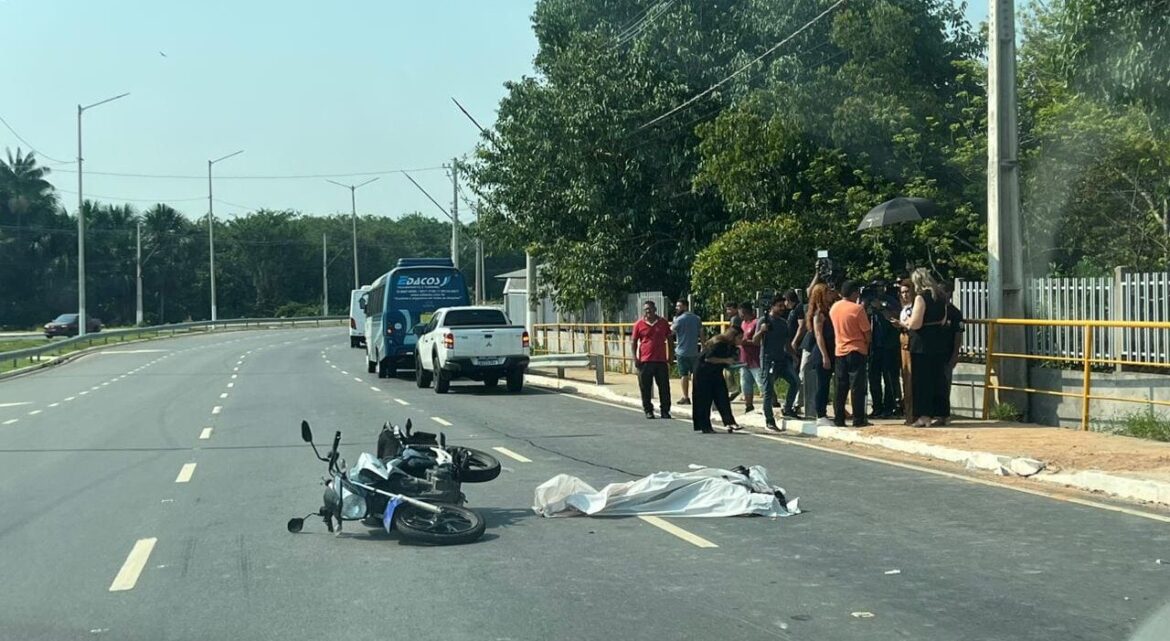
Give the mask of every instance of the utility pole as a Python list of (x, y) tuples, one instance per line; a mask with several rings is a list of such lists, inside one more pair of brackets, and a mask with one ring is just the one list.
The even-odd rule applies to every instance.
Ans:
[(214, 164), (240, 154), (244, 151), (240, 150), (214, 160), (208, 160), (208, 203), (209, 207), (208, 216), (209, 254), (210, 290), (211, 321), (215, 322), (217, 318), (216, 283), (214, 237), (213, 191), (212, 186), (212, 168)]
[(125, 93), (85, 106), (77, 104), (77, 134), (78, 222), (78, 337), (87, 334), (86, 286), (86, 224), (84, 206), (82, 168), (83, 164), (82, 141), (82, 116), (85, 110), (128, 96), (130, 93)]
[(353, 257), (354, 289), (360, 288), (359, 270), (358, 261), (358, 248), (356, 228), (356, 201), (355, 190), (378, 180), (381, 177), (376, 177), (356, 185), (348, 185), (331, 180), (325, 180), (328, 182), (350, 190), (351, 194), (351, 213), (352, 231)]
[(474, 209), (476, 224), (476, 286), (477, 304), (483, 304), (485, 301), (485, 286), (484, 259), (480, 210), (478, 204)]
[(327, 235), (323, 233), (322, 240), (322, 266), (323, 288), (323, 316), (329, 316), (328, 299), (328, 272), (327, 243)]
[(142, 261), (142, 254), (141, 233), (142, 225), (140, 220), (136, 227), (136, 325), (141, 327), (144, 323), (143, 300)]
[[(1016, 62), (1014, 0), (992, 0), (989, 4), (988, 145), (988, 253), (989, 309), (992, 318), (1024, 318), (1026, 314), (1025, 284), (1019, 186)], [(1021, 388), (1027, 387), (1027, 362), (1020, 359), (1001, 359), (998, 369), (999, 385)], [(1024, 353), (1025, 336), (1023, 327), (997, 327), (996, 351)], [(1020, 412), (1027, 413), (1027, 393), (1014, 392), (1000, 395), (1000, 403), (1009, 400)]]
[(451, 168), (451, 173), (453, 189), (452, 214), (452, 225), (451, 248), (452, 261), (456, 269), (460, 268), (459, 251), (460, 231), (459, 227), (458, 210), (458, 160), (453, 158)]

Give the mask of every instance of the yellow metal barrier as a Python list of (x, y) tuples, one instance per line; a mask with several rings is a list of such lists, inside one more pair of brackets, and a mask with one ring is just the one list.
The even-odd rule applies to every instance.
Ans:
[[(630, 364), (634, 362), (634, 355), (629, 353), (633, 323), (536, 323), (533, 327), (537, 342), (534, 353), (563, 353), (562, 333), (569, 332), (570, 353), (585, 353), (593, 355), (601, 355), (607, 366), (611, 359), (619, 362), (623, 373), (630, 373)], [(727, 321), (704, 321), (702, 326), (720, 331), (726, 326)], [(610, 344), (611, 340), (617, 340), (620, 346), (620, 353), (610, 353)], [(672, 346), (668, 340), (668, 356), (673, 363), (673, 351)], [(583, 340), (578, 338), (578, 333), (583, 334)], [(595, 340), (600, 340), (600, 346), (595, 344)]]
[[(1011, 391), (1081, 399), (1081, 429), (1087, 431), (1089, 427), (1090, 404), (1093, 400), (1135, 403), (1170, 407), (1170, 401), (1145, 398), (1130, 398), (1092, 394), (1093, 365), (1123, 365), (1170, 370), (1170, 363), (1099, 357), (1094, 354), (1094, 329), (1149, 329), (1170, 330), (1170, 323), (1165, 322), (1025, 319), (996, 319), (992, 320), (970, 320), (966, 322), (988, 326), (984, 384), (983, 417), (990, 418), (994, 391)], [(1082, 389), (1080, 393), (1001, 385), (993, 381), (1004, 358), (1032, 361), (1049, 361), (1065, 363), (1080, 363), (1083, 369)], [(1074, 327), (1084, 331), (1080, 357), (1006, 352), (996, 350), (1002, 327)]]

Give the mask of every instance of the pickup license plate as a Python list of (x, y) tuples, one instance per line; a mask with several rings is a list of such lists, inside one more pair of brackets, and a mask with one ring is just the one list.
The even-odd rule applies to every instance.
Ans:
[(473, 359), (476, 365), (485, 366), (498, 365), (503, 364), (505, 359), (502, 357), (477, 357)]

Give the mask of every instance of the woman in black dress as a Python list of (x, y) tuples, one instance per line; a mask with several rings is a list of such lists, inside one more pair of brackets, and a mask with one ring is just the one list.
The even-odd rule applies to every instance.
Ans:
[(916, 294), (909, 320), (903, 324), (909, 331), (910, 368), (912, 392), (913, 414), (918, 420), (912, 424), (917, 427), (936, 426), (942, 425), (947, 414), (949, 390), (946, 377), (946, 367), (953, 344), (952, 334), (948, 331), (946, 297), (940, 286), (925, 268), (919, 268), (912, 273), (911, 278)]
[(711, 339), (700, 354), (694, 375), (692, 396), (693, 400), (693, 422), (694, 430), (704, 433), (713, 433), (710, 415), (713, 402), (718, 410), (723, 422), (729, 433), (741, 429), (732, 414), (726, 381), (723, 375), (724, 369), (737, 361), (738, 346), (742, 339), (743, 332), (740, 328), (733, 325)]

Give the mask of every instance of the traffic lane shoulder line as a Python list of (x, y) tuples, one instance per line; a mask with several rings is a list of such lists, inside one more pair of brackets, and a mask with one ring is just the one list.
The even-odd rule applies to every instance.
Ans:
[(532, 463), (531, 459), (528, 458), (505, 447), (493, 447), (492, 449), (521, 463)]
[(701, 548), (717, 548), (718, 545), (704, 538), (694, 534), (671, 523), (657, 516), (638, 516), (639, 519), (691, 544)]
[(127, 558), (108, 589), (110, 592), (127, 591), (134, 588), (157, 542), (157, 538), (138, 539), (134, 545)]
[(996, 488), (1014, 491), (1055, 500), (1129, 515), (1170, 524), (1170, 516), (1151, 513), (1129, 508), (1072, 497), (1067, 497), (1045, 491), (1005, 484), (952, 472), (906, 463), (888, 460), (816, 445), (782, 437), (764, 434), (751, 434), (756, 437), (779, 442), (784, 444), (802, 447), (910, 470)]

